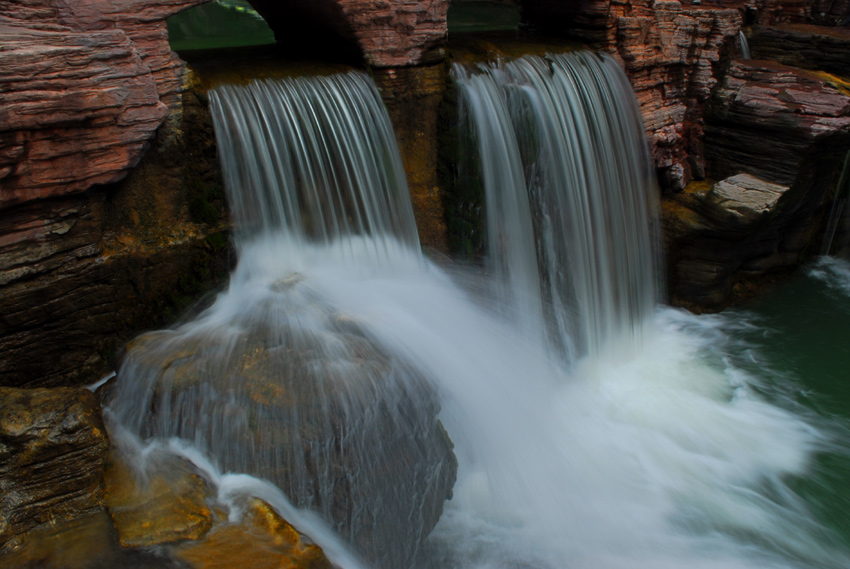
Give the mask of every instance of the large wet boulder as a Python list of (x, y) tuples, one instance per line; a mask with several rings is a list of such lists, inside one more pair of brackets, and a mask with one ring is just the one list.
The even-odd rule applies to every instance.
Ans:
[(356, 549), (377, 566), (392, 568), (408, 566), (414, 554), (440, 517), (444, 501), (451, 496), (457, 465), (450, 441), (437, 417), (440, 407), (435, 389), (400, 356), (386, 352), (351, 316), (335, 311), (313, 295), (297, 274), (222, 302), (222, 306), (180, 329), (143, 335), (129, 344), (109, 406), (126, 427), (143, 437), (180, 437), (194, 442), (224, 471), (246, 472), (278, 485), (295, 505), (317, 511)]
[(26, 389), (0, 388), (0, 554), (13, 550), (23, 542), (26, 533), (38, 527), (70, 521), (102, 511), (104, 487), (104, 466), (109, 441), (94, 394), (85, 389), (64, 388), (54, 389)]

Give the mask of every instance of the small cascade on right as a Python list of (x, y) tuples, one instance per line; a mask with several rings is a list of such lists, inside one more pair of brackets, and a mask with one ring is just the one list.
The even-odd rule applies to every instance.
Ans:
[(738, 38), (739, 46), (741, 54), (741, 58), (747, 60), (752, 59), (752, 56), (749, 44), (746, 36), (742, 29), (738, 33)]
[(820, 254), (824, 256), (836, 253), (846, 253), (846, 236), (840, 235), (847, 232), (846, 224), (848, 220), (846, 204), (850, 190), (850, 150), (844, 158), (844, 164), (835, 189), (835, 195), (827, 222)]
[(461, 90), (461, 110), (479, 154), (486, 206), (487, 255), (503, 301), (514, 308), (515, 317), (532, 336), (543, 329), (550, 349), (567, 361), (598, 354), (613, 342), (617, 351), (633, 352), (635, 343), (639, 343), (641, 326), (658, 301), (653, 222), (658, 216), (652, 200), (658, 195), (640, 116), (630, 85), (613, 59), (586, 52), (539, 57), (531, 56), (470, 71), (456, 65), (454, 72)]

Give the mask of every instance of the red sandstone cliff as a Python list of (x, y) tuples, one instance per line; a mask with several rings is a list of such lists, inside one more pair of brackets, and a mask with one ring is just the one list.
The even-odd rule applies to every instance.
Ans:
[[(0, 385), (52, 385), (84, 382), (103, 370), (118, 338), (149, 317), (191, 272), (206, 233), (198, 228), (176, 230), (178, 192), (151, 182), (136, 184), (144, 189), (119, 192), (110, 186), (136, 167), (168, 116), (180, 118), (184, 68), (167, 43), (165, 20), (169, 15), (205, 0), (0, 0), (0, 355)], [(149, 233), (147, 254), (127, 247), (127, 229), (144, 235), (143, 226), (175, 229), (174, 243), (166, 247)], [(168, 177), (180, 182), (181, 170), (171, 166)], [(159, 223), (146, 223), (153, 210), (163, 218)]]
[(184, 70), (178, 58), (169, 50), (164, 22), (169, 15), (205, 0), (154, 1), (122, 0), (0, 0), (0, 32), (3, 48), (0, 52), (0, 90), (4, 103), (0, 110), (0, 208), (31, 200), (83, 191), (94, 185), (117, 181), (138, 163), (154, 133), (167, 117), (170, 108), (177, 109)]

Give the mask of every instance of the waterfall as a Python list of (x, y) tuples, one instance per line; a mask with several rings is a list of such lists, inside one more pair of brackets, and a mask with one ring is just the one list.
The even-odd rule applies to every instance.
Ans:
[(490, 268), (485, 274), (432, 264), (419, 252), (398, 152), (376, 89), (364, 73), (219, 88), (210, 95), (240, 257), (229, 286), (200, 316), (175, 328), (144, 334), (129, 344), (108, 403), (108, 415), (143, 443), (201, 456), (220, 494), (260, 492), (281, 509), (289, 502), (323, 519), (357, 554), (334, 557), (342, 569), (354, 569), (361, 554), (369, 567), (432, 569), (460, 568), (751, 569), (845, 568), (850, 565), (846, 544), (819, 517), (818, 503), (799, 488), (801, 479), (819, 485), (817, 456), (847, 447), (845, 430), (799, 409), (799, 388), (771, 389), (784, 379), (740, 341), (740, 329), (763, 331), (744, 316), (698, 316), (652, 305), (656, 300), (652, 186), (642, 131), (627, 84), (611, 59), (587, 54), (524, 59), (471, 71), (456, 70), (465, 112), (484, 163)]
[(222, 472), (245, 472), (276, 484), (296, 506), (315, 511), (372, 564), (389, 569), (409, 565), (418, 546), (436, 522), (454, 481), (455, 463), (450, 443), (437, 419), (440, 404), (432, 384), (400, 354), (386, 350), (351, 311), (320, 288), (326, 280), (346, 290), (356, 290), (358, 280), (387, 269), (420, 271), (422, 262), (406, 180), (389, 118), (373, 82), (363, 73), (255, 82), (245, 86), (222, 86), (210, 92), (211, 109), (235, 231), (239, 261), (227, 290), (196, 319), (177, 328), (145, 334), (131, 342), (122, 361), (111, 412), (129, 433), (147, 440), (187, 439)]
[(638, 108), (626, 77), (611, 58), (585, 53), (528, 57), (471, 71), (455, 65), (454, 73), (462, 94), (462, 114), (466, 116), (478, 147), (485, 194), (489, 257), (497, 283), (502, 284), (504, 301), (512, 305), (530, 334), (546, 329), (551, 346), (569, 360), (588, 354), (597, 356), (604, 345), (616, 338), (630, 342), (639, 341), (641, 326), (657, 301), (653, 225), (658, 213), (653, 206), (657, 192)]
[(742, 58), (747, 60), (752, 59), (750, 48), (747, 38), (743, 30), (739, 30), (738, 35), (738, 40), (740, 52)]
[(418, 240), (404, 172), (391, 124), (376, 89), (359, 74), (352, 73), (325, 77), (253, 82), (246, 86), (222, 86), (210, 92), (211, 106), (230, 208), (237, 228), (238, 245), (250, 241), (252, 236), (284, 233), (295, 242), (314, 241), (333, 243), (358, 235), (369, 235), (374, 243), (388, 248), (388, 238), (418, 248)]
[[(847, 216), (845, 212), (847, 199), (850, 194), (850, 150), (845, 157), (843, 166), (836, 185), (835, 195), (825, 229), (824, 238), (821, 248), (821, 255), (828, 255), (834, 250), (835, 238), (847, 220)], [(840, 246), (845, 244), (839, 243)]]

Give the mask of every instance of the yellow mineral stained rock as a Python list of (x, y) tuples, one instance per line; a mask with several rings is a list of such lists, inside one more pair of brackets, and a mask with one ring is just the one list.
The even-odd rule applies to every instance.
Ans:
[(304, 537), (265, 502), (252, 497), (247, 513), (240, 522), (226, 524), (216, 527), (202, 540), (176, 546), (175, 555), (195, 569), (229, 569), (236, 567), (243, 569), (332, 569), (332, 565), (319, 546), (303, 542)]
[(211, 498), (211, 493), (207, 484), (194, 470), (188, 462), (177, 458), (170, 458), (145, 477), (136, 472), (113, 451), (110, 455), (106, 471), (106, 504), (118, 534), (121, 545), (125, 547), (149, 546), (187, 539), (198, 539), (208, 532), (213, 522), (213, 514), (208, 504)]

